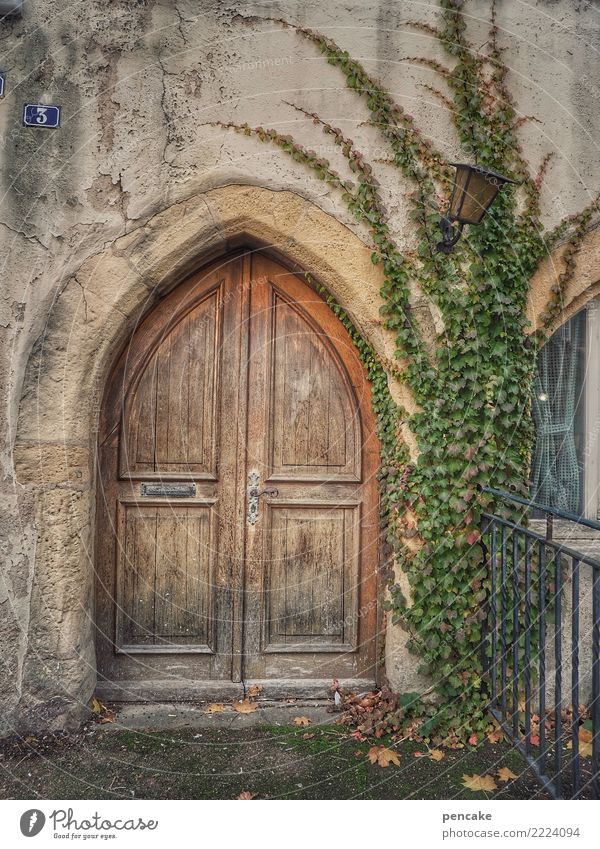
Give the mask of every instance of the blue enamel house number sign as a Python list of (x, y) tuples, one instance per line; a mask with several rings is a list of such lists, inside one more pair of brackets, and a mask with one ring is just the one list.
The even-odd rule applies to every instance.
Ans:
[(25, 104), (23, 114), (23, 124), (28, 127), (57, 128), (60, 123), (60, 107), (56, 106), (39, 104)]

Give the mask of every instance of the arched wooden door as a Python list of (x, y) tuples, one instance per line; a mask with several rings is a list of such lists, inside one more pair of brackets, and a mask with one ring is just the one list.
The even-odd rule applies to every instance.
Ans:
[(213, 264), (177, 288), (142, 323), (119, 359), (106, 391), (101, 420), (97, 506), (97, 650), (99, 690), (104, 697), (120, 699), (168, 699), (243, 695), (245, 685), (260, 682), (266, 695), (323, 695), (332, 678), (356, 681), (351, 686), (367, 687), (375, 680), (377, 613), (378, 509), (377, 482), (378, 448), (368, 382), (347, 331), (316, 292), (294, 274), (261, 253), (242, 253)]

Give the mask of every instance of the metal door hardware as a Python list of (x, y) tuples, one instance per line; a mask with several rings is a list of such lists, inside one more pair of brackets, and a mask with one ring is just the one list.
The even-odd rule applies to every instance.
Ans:
[(247, 520), (249, 525), (255, 525), (258, 519), (259, 513), (259, 501), (261, 496), (277, 497), (279, 493), (277, 488), (265, 489), (261, 491), (259, 488), (260, 479), (256, 472), (251, 472), (248, 477), (249, 482), (248, 491), (248, 505)]

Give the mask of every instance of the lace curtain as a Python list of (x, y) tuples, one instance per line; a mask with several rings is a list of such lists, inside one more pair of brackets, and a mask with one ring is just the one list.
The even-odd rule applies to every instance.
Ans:
[(532, 498), (541, 504), (579, 514), (582, 506), (582, 492), (578, 445), (580, 441), (579, 408), (582, 397), (582, 372), (585, 324), (585, 310), (559, 328), (540, 352), (533, 393), (533, 413), (536, 429), (536, 442), (532, 468)]

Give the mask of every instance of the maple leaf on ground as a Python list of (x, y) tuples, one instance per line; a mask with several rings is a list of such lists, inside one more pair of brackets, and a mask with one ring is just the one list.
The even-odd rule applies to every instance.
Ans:
[(242, 714), (246, 714), (257, 710), (257, 704), (248, 700), (241, 701), (237, 701), (233, 703), (233, 707), (234, 711)]
[(253, 685), (248, 688), (247, 695), (247, 699), (253, 699), (259, 696), (263, 689), (262, 685)]
[(445, 758), (445, 753), (439, 749), (429, 750), (428, 756), (430, 760), (438, 762)]
[(212, 703), (207, 705), (206, 713), (213, 714), (221, 713), (225, 711), (225, 705), (218, 703)]
[(475, 774), (471, 775), (463, 774), (463, 780), (462, 785), (466, 788), (475, 792), (488, 792), (497, 789), (497, 786), (492, 776)]
[(95, 721), (101, 724), (112, 723), (116, 721), (116, 713), (110, 709), (96, 698), (94, 695), (89, 702), (89, 707), (95, 717)]
[(514, 774), (508, 767), (503, 767), (498, 770), (497, 774), (499, 782), (507, 782), (518, 778), (518, 775)]
[(301, 727), (305, 727), (311, 724), (311, 720), (305, 716), (298, 716), (293, 719), (294, 725)]
[[(579, 752), (580, 756), (586, 758), (592, 756), (592, 743), (593, 735), (591, 731), (582, 727), (579, 730)], [(572, 740), (569, 740), (566, 744), (566, 749), (572, 749), (573, 745)]]
[(396, 752), (383, 746), (374, 746), (369, 749), (367, 756), (372, 764), (377, 763), (380, 767), (384, 768), (388, 767), (391, 762), (397, 766), (400, 766), (399, 758)]
[(493, 744), (502, 741), (504, 737), (504, 731), (499, 727), (495, 728), (495, 729), (488, 733), (487, 738), (489, 742)]
[(315, 737), (315, 734), (313, 733), (305, 733), (301, 736), (303, 740), (307, 740), (311, 739)]
[(255, 798), (257, 794), (256, 793), (252, 793), (249, 791), (242, 791), (237, 798), (237, 800), (251, 800)]

